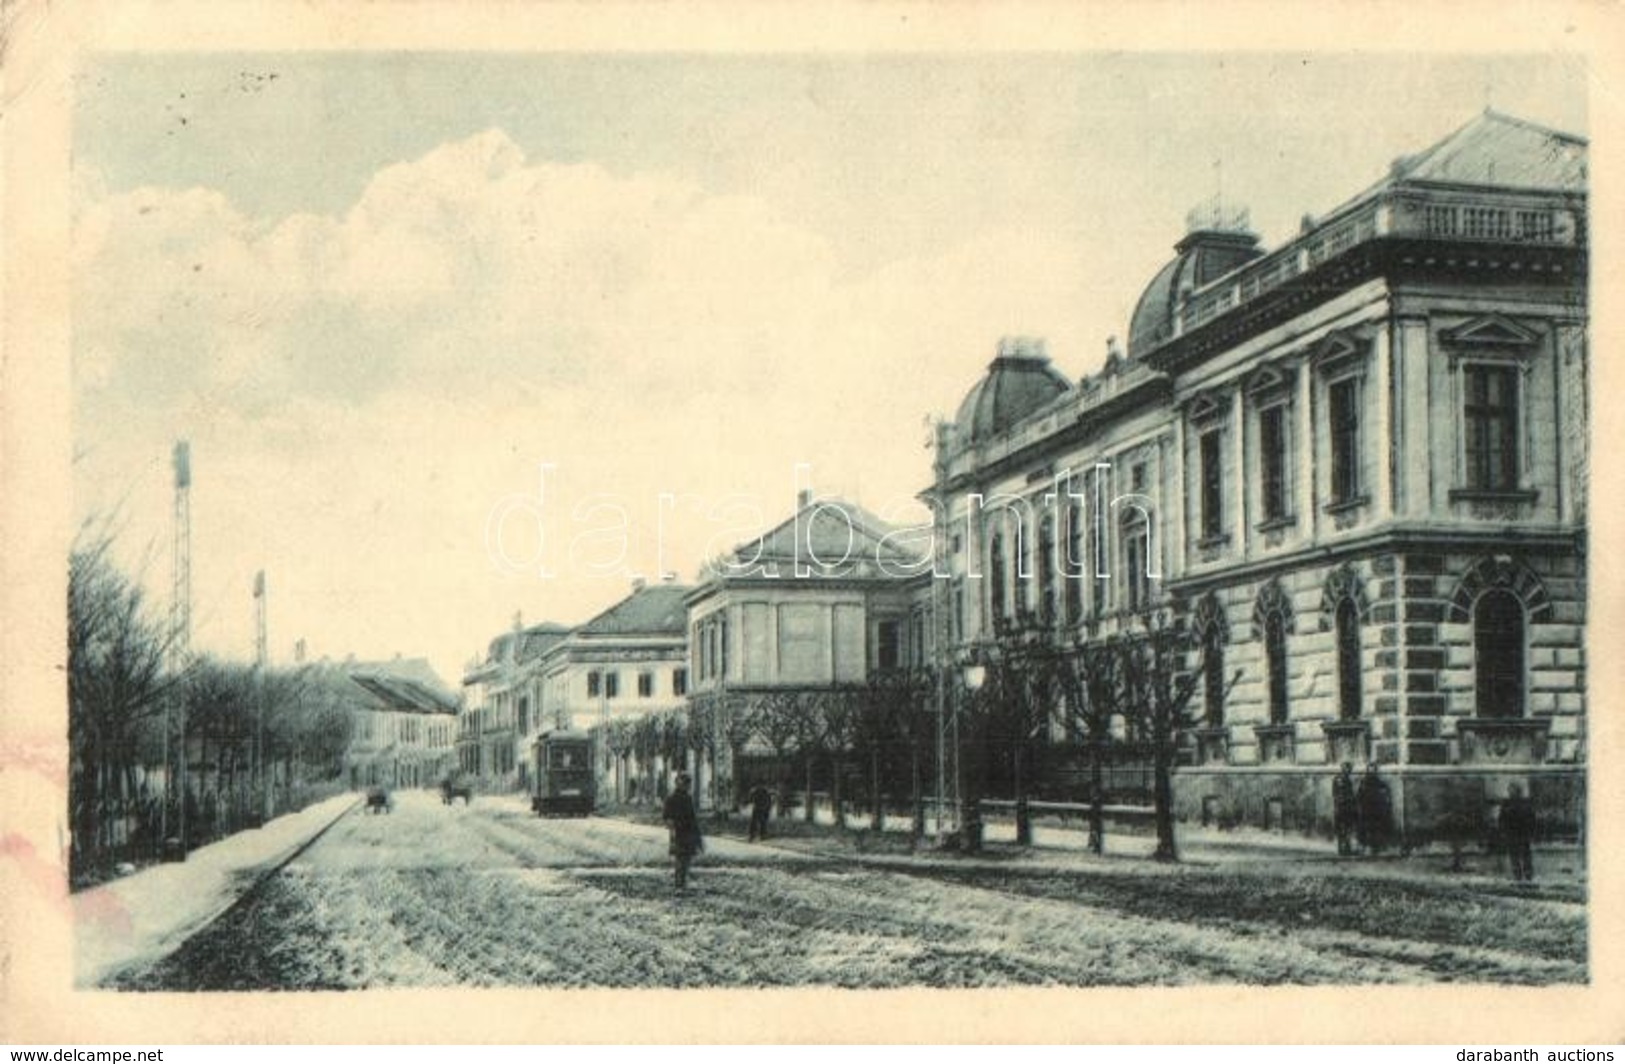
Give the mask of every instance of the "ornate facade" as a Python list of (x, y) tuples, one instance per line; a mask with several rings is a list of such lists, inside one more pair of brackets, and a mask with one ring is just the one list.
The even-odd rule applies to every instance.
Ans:
[(1587, 265), (1586, 142), (1489, 111), (1437, 145), (1397, 162), (1384, 179), (1273, 250), (1261, 248), (1241, 215), (1198, 215), (1135, 309), (1126, 356), (1112, 347), (1103, 372), (1074, 384), (1053, 371), (1037, 341), (1007, 341), (945, 435), (932, 497), (944, 497), (949, 578), (937, 581), (951, 643), (964, 650), (990, 638), (1001, 616), (1037, 615), (1086, 640), (1110, 634), (1150, 607), (1174, 610), (1215, 648), (1175, 791), (1184, 818), (1309, 831), (1330, 822), (1330, 774), (1341, 761), (1376, 761), (1390, 778), (1402, 828), (1423, 837), (1452, 815), (1486, 817), (1514, 782), (1531, 794), (1552, 831), (1581, 823), (1585, 757), (1585, 573)]

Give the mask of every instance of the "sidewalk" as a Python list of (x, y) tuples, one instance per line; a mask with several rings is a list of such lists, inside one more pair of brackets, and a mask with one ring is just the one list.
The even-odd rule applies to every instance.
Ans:
[[(1422, 849), (1402, 858), (1395, 849), (1377, 857), (1338, 857), (1334, 840), (1298, 834), (1247, 828), (1224, 830), (1179, 823), (1175, 833), (1182, 868), (1205, 867), (1217, 872), (1260, 870), (1360, 878), (1375, 878), (1572, 903), (1585, 902), (1586, 878), (1583, 854), (1574, 846), (1537, 847), (1534, 854), (1536, 883), (1513, 884), (1503, 855), (1484, 853), (1475, 847), (1464, 854), (1461, 871), (1452, 871), (1453, 857), (1445, 848)], [(792, 816), (789, 829), (771, 836), (768, 844), (809, 855), (850, 857), (873, 861), (946, 862), (1009, 862), (1022, 869), (1050, 871), (1102, 870), (1149, 863), (1157, 841), (1152, 833), (1106, 831), (1105, 857), (1096, 857), (1087, 850), (1087, 829), (1082, 825), (1034, 824), (1032, 847), (1016, 847), (1013, 819), (986, 820), (984, 832), (985, 853), (980, 857), (936, 849), (937, 827), (928, 816), (924, 843), (912, 856), (894, 845), (910, 828), (909, 818), (888, 815), (885, 820), (886, 847), (875, 848), (868, 815), (849, 815), (847, 832), (836, 832), (829, 810), (818, 809), (814, 826)], [(743, 825), (743, 817), (736, 814), (732, 822)]]
[(260, 874), (282, 863), (361, 800), (356, 794), (344, 793), (275, 819), (259, 829), (246, 830), (193, 851), (184, 862), (155, 865), (72, 896), (75, 942), (75, 985), (84, 988), (100, 985), (125, 968), (159, 959), (230, 907), (258, 881)]

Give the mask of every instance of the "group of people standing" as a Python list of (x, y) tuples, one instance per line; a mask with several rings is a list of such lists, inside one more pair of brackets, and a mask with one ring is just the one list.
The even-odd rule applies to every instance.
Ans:
[(1333, 784), (1334, 821), (1340, 855), (1349, 856), (1356, 853), (1379, 854), (1389, 843), (1393, 826), (1391, 795), (1387, 782), (1381, 778), (1377, 764), (1373, 762), (1368, 765), (1365, 776), (1356, 783), (1351, 762), (1344, 762)]
[[(1350, 856), (1357, 853), (1380, 854), (1393, 838), (1393, 823), (1391, 793), (1375, 762), (1369, 764), (1363, 778), (1355, 782), (1352, 763), (1344, 762), (1333, 784), (1334, 822), (1340, 856)], [(1496, 824), (1501, 842), (1509, 856), (1513, 880), (1523, 882), (1533, 880), (1532, 843), (1536, 828), (1536, 816), (1533, 804), (1518, 785), (1511, 785), (1501, 804)]]

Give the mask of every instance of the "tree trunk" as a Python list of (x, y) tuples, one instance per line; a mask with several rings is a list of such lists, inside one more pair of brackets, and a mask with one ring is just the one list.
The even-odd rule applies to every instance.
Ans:
[(812, 823), (814, 819), (813, 804), (813, 757), (809, 752), (804, 754), (805, 784), (803, 807), (803, 820), (808, 823)]
[(1090, 813), (1089, 850), (1097, 855), (1104, 855), (1104, 821), (1103, 766), (1101, 762), (1102, 745), (1098, 740), (1090, 743), (1090, 759), (1091, 763), (1090, 778)]
[(873, 811), (871, 826), (872, 830), (876, 832), (882, 831), (884, 826), (884, 804), (881, 789), (879, 745), (877, 741), (873, 746), (871, 753), (871, 772)]
[(1022, 765), (1025, 742), (1024, 736), (1016, 743), (1013, 753), (1013, 774), (1016, 826), (1016, 844), (1022, 846), (1031, 846), (1032, 840), (1030, 817), (1024, 783)]
[(910, 742), (911, 796), (912, 821), (911, 826), (911, 840), (916, 843), (924, 837), (925, 829), (925, 812), (923, 799), (918, 738), (914, 736)]
[(1154, 755), (1154, 799), (1157, 842), (1154, 858), (1160, 861), (1178, 861), (1175, 841), (1172, 808), (1172, 752), (1165, 743), (1159, 743)]
[(843, 760), (836, 754), (831, 754), (832, 785), (831, 790), (834, 824), (840, 829), (845, 830), (847, 826), (842, 790)]

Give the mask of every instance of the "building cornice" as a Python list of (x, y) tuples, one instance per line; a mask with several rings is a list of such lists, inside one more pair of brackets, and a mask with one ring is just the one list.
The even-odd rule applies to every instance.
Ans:
[(1573, 551), (1583, 534), (1583, 527), (1531, 530), (1500, 528), (1481, 530), (1419, 526), (1389, 526), (1334, 544), (1304, 548), (1283, 555), (1217, 567), (1213, 570), (1162, 581), (1165, 592), (1177, 595), (1195, 595), (1214, 587), (1260, 579), (1302, 569), (1332, 564), (1381, 551), (1425, 551), (1433, 553), (1479, 552), (1487, 549), (1516, 550), (1558, 553)]

